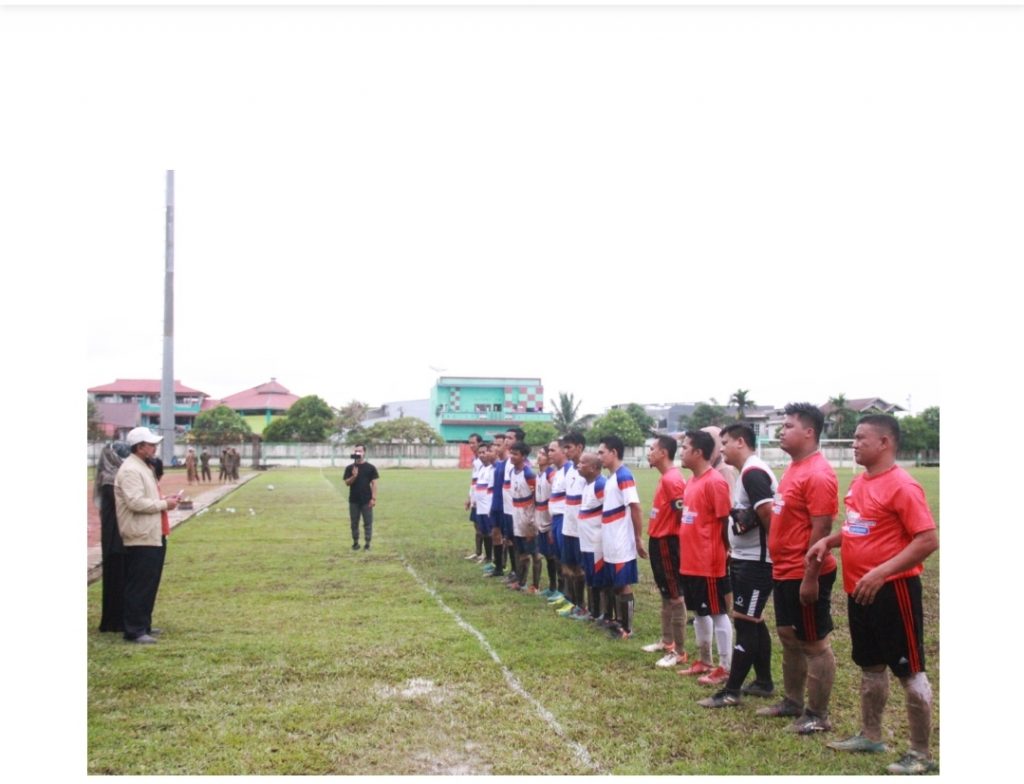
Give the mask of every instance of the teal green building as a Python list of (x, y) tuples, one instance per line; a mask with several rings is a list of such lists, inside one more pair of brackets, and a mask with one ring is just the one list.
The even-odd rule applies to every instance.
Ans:
[(475, 432), (487, 437), (511, 427), (531, 422), (552, 422), (552, 415), (543, 411), (544, 397), (543, 387), (540, 378), (440, 377), (432, 390), (431, 398), (432, 425), (447, 442), (464, 442)]

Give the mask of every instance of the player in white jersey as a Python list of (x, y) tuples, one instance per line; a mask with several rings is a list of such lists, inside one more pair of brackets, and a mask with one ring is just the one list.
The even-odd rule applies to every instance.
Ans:
[(474, 493), (474, 501), (478, 531), (482, 537), (486, 558), (479, 562), (490, 562), (493, 555), (491, 536), (491, 521), (490, 514), (492, 499), (492, 489), (494, 470), (493, 464), (496, 458), (494, 447), (482, 441), (478, 449), (478, 455), (481, 462), (480, 470), (478, 471)]
[(563, 524), (565, 508), (565, 479), (568, 468), (567, 457), (559, 440), (553, 440), (548, 447), (548, 454), (553, 472), (550, 479), (551, 491), (549, 506), (552, 522), (549, 540), (551, 555), (548, 561), (549, 574), (553, 566), (556, 576), (557, 584), (546, 592), (548, 600), (564, 597), (565, 577), (562, 571), (560, 558), (563, 541)]
[(646, 558), (647, 554), (642, 541), (642, 511), (633, 476), (622, 460), (625, 446), (621, 438), (611, 435), (601, 438), (598, 454), (604, 467), (610, 474), (606, 481), (602, 517), (602, 542), (605, 567), (615, 598), (617, 625), (609, 626), (609, 632), (617, 639), (630, 639), (633, 631), (634, 598), (631, 586), (638, 582), (637, 557)]
[[(523, 589), (530, 593), (539, 593), (539, 559), (536, 546), (537, 533), (535, 495), (537, 479), (532, 469), (525, 461), (530, 452), (530, 447), (520, 441), (513, 444), (509, 451), (509, 461), (513, 469), (510, 476), (510, 494), (512, 498), (513, 538), (516, 556), (515, 581), (509, 583), (509, 587), (514, 590)], [(527, 587), (527, 569), (533, 560), (533, 584)]]
[[(548, 576), (548, 588), (540, 593), (546, 598), (556, 590), (557, 558), (555, 554), (554, 537), (552, 529), (552, 518), (550, 510), (550, 501), (552, 489), (552, 482), (557, 472), (550, 462), (548, 446), (540, 446), (537, 450), (537, 481), (535, 497), (537, 530), (537, 556), (535, 563), (539, 570), (541, 557), (546, 561)], [(539, 585), (539, 577), (533, 581)]]
[[(774, 690), (771, 666), (771, 636), (761, 616), (773, 589), (772, 564), (767, 545), (773, 503), (778, 481), (768, 465), (755, 454), (756, 436), (751, 427), (737, 422), (721, 430), (724, 460), (739, 471), (732, 493), (732, 509), (729, 534), (730, 544), (730, 572), (733, 594), (733, 615), (736, 637), (728, 680), (723, 689), (711, 697), (701, 701), (701, 705), (714, 708), (739, 705), (741, 694), (769, 697)], [(755, 674), (754, 682), (744, 687), (744, 680), (753, 667)]]
[[(605, 479), (601, 474), (601, 461), (595, 453), (585, 452), (580, 458), (578, 471), (586, 482), (582, 495), (578, 520), (578, 526), (581, 556), (587, 593), (586, 608), (580, 607), (570, 613), (569, 617), (582, 620), (598, 620), (601, 613), (600, 597), (607, 583), (607, 575), (604, 568), (602, 536), (602, 518), (604, 497)], [(609, 618), (607, 605), (603, 618)]]
[(468, 496), (464, 506), (470, 514), (470, 520), (474, 528), (475, 544), (475, 552), (465, 555), (465, 560), (474, 560), (480, 562), (484, 561), (483, 550), (483, 537), (480, 532), (480, 527), (476, 518), (475, 490), (477, 478), (482, 465), (479, 455), (479, 448), (482, 440), (479, 434), (473, 433), (468, 438), (467, 442), (473, 453), (472, 468)]
[(585, 602), (584, 591), (585, 581), (580, 550), (578, 526), (578, 517), (583, 489), (586, 483), (577, 470), (576, 464), (583, 452), (585, 445), (585, 439), (581, 433), (574, 431), (564, 436), (560, 441), (568, 462), (565, 477), (565, 510), (563, 518), (562, 537), (563, 543), (560, 554), (560, 559), (565, 580), (564, 598), (554, 605), (561, 615), (568, 615), (575, 606), (583, 607)]

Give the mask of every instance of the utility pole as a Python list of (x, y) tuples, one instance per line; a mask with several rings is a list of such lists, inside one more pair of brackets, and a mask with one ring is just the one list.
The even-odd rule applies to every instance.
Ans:
[(160, 433), (163, 437), (160, 454), (165, 466), (170, 467), (173, 461), (175, 428), (175, 404), (173, 358), (173, 343), (174, 243), (174, 171), (169, 169), (166, 173), (166, 207), (164, 321), (163, 354), (163, 369), (161, 389), (161, 402)]

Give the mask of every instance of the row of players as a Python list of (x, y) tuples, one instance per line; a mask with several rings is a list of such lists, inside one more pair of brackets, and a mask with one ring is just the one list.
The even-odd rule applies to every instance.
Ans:
[[(642, 650), (663, 653), (656, 666), (671, 667), (690, 663), (684, 648), (687, 606), (693, 613), (698, 659), (678, 672), (722, 689), (699, 704), (711, 708), (739, 705), (742, 694), (770, 697), (775, 690), (771, 671), (772, 640), (762, 615), (771, 596), (782, 650), (783, 700), (756, 712), (769, 717), (793, 717), (790, 730), (804, 735), (831, 730), (828, 711), (836, 664), (831, 645), (831, 594), (838, 567), (831, 550), (840, 546), (854, 660), (861, 669), (861, 732), (828, 745), (840, 751), (883, 752), (881, 721), (889, 690), (888, 667), (905, 688), (911, 750), (887, 768), (892, 773), (923, 773), (936, 769), (930, 753), (931, 689), (925, 672), (921, 575), (924, 560), (938, 547), (936, 527), (920, 485), (895, 463), (900, 437), (898, 420), (885, 414), (862, 417), (855, 432), (854, 457), (866, 470), (855, 478), (845, 498), (846, 519), (839, 533), (830, 531), (839, 506), (837, 475), (818, 448), (824, 418), (816, 406), (801, 402), (787, 406), (779, 444), (793, 459), (780, 482), (756, 453), (756, 435), (744, 424), (685, 433), (679, 446), (682, 465), (693, 473), (688, 483), (674, 464), (678, 442), (662, 435), (649, 447), (648, 462), (661, 474), (649, 516), (647, 547), (643, 543), (641, 503), (618, 436), (601, 437), (597, 452), (586, 452), (584, 436), (573, 432), (536, 451), (537, 469), (532, 468), (522, 431), (514, 427), (488, 445), (475, 438), (477, 454), (468, 504), (475, 527), (478, 550), (467, 558), (486, 559), (485, 576), (502, 577), (509, 562), (508, 588), (545, 596), (563, 617), (594, 621), (619, 640), (632, 637), (637, 560), (648, 558), (661, 598), (662, 639)], [(541, 560), (546, 561), (549, 588), (540, 591)], [(713, 641), (718, 650), (718, 666), (712, 664)], [(752, 669), (755, 680), (743, 685)]]

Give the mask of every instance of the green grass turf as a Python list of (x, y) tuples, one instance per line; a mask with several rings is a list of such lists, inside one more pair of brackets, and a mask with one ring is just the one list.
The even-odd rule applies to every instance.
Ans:
[[(372, 551), (352, 552), (342, 470), (282, 469), (258, 477), (220, 502), (219, 509), (192, 519), (173, 533), (153, 622), (165, 630), (158, 646), (130, 646), (115, 635), (98, 633), (100, 584), (88, 588), (88, 772), (92, 774), (578, 774), (592, 772), (623, 774), (876, 774), (907, 745), (903, 693), (895, 681), (884, 724), (893, 753), (882, 755), (843, 755), (825, 748), (826, 737), (794, 737), (782, 731), (785, 721), (755, 717), (764, 700), (747, 699), (741, 707), (711, 711), (695, 704), (713, 690), (653, 666), (657, 656), (638, 649), (659, 636), (659, 600), (645, 561), (637, 591), (636, 637), (629, 642), (613, 642), (588, 625), (559, 618), (540, 599), (512, 593), (482, 577), (480, 567), (462, 559), (474, 541), (462, 506), (469, 472), (450, 470), (383, 470)], [(844, 595), (836, 584), (834, 646), (839, 666), (831, 704), (836, 738), (858, 730), (858, 671), (850, 659)], [(938, 555), (925, 571), (926, 654), (935, 696), (933, 750), (939, 746)], [(491, 646), (510, 673), (565, 732), (559, 736), (532, 703), (514, 691), (486, 649), (416, 581), (408, 567)], [(914, 470), (938, 516), (938, 468)], [(653, 495), (657, 472), (643, 468), (634, 472), (645, 510)], [(780, 648), (776, 642), (773, 662), (779, 684)], [(586, 749), (590, 762), (574, 753), (572, 742)], [(840, 470), (841, 493), (852, 476)]]

